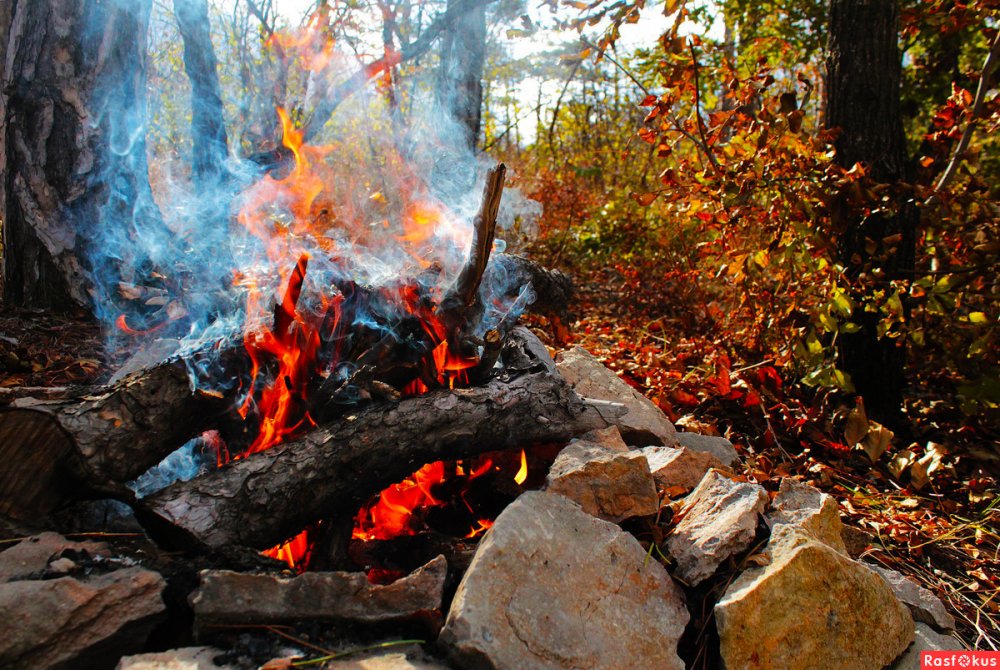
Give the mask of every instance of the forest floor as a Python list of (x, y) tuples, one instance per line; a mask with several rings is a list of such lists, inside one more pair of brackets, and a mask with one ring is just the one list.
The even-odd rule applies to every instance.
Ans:
[[(581, 290), (569, 344), (586, 347), (629, 383), (650, 397), (683, 429), (729, 437), (745, 459), (744, 476), (774, 491), (783, 476), (798, 475), (837, 498), (843, 519), (869, 547), (865, 557), (918, 580), (949, 604), (958, 621), (960, 637), (973, 648), (1000, 649), (1000, 500), (996, 476), (998, 428), (969, 423), (952, 403), (932, 392), (940, 380), (914, 377), (907, 409), (913, 423), (910, 445), (894, 443), (874, 464), (863, 451), (844, 446), (844, 418), (850, 411), (833, 397), (789, 382), (770, 361), (732, 360), (723, 334), (712, 331), (710, 325), (662, 301), (654, 310), (635, 301), (613, 274), (605, 271), (578, 280)], [(0, 406), (21, 395), (44, 395), (44, 388), (86, 385), (105, 378), (112, 365), (103, 350), (100, 327), (82, 317), (63, 317), (37, 313), (0, 314)], [(543, 320), (530, 321), (544, 335), (547, 331)]]

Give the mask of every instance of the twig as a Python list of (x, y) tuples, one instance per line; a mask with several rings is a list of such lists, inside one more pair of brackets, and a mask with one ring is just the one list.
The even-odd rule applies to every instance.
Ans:
[(703, 120), (701, 116), (700, 107), (699, 67), (693, 39), (689, 44), (692, 59), (694, 84), (695, 107), (694, 111), (696, 119), (699, 135), (701, 139), (703, 149), (715, 173), (716, 177), (721, 177), (721, 170), (707, 141), (705, 134)]
[(957, 171), (958, 165), (971, 140), (978, 118), (982, 113), (991, 73), (1000, 55), (1000, 32), (994, 38), (994, 39), (984, 64), (979, 80), (969, 122), (966, 126), (949, 163), (934, 188), (930, 196), (925, 200), (924, 205), (928, 206), (936, 201), (940, 192), (952, 179)]

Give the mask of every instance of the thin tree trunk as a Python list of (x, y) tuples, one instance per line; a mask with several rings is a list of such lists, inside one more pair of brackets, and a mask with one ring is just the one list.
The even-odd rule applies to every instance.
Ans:
[[(836, 144), (838, 163), (847, 168), (860, 161), (867, 165), (868, 175), (873, 181), (890, 185), (896, 211), (865, 215), (841, 197), (833, 215), (845, 228), (840, 243), (840, 254), (849, 278), (861, 288), (859, 299), (871, 294), (871, 279), (880, 274), (880, 287), (887, 288), (889, 280), (911, 277), (914, 265), (916, 225), (920, 216), (901, 183), (907, 179), (907, 156), (900, 104), (901, 57), (898, 48), (898, 5), (892, 0), (832, 0), (827, 65), (827, 127), (841, 129)], [(904, 380), (905, 337), (880, 337), (877, 330), (882, 315), (859, 307), (853, 319), (862, 327), (858, 333), (840, 335), (839, 348), (842, 368), (850, 374), (857, 392), (863, 396), (869, 415), (889, 424), (898, 424)]]
[[(486, 3), (480, 3), (467, 10), (457, 21), (454, 29), (448, 32), (442, 42), (440, 63), (437, 75), (436, 90), (437, 101), (441, 108), (449, 112), (459, 124), (464, 146), (475, 149), (480, 131), (483, 90), (482, 78), (485, 61), (486, 37)], [(449, 0), (448, 7), (449, 11), (460, 4), (461, 0)]]
[(193, 181), (196, 187), (207, 188), (225, 176), (225, 162), (228, 156), (228, 139), (225, 125), (216, 58), (210, 34), (210, 24), (206, 0), (174, 0), (174, 9), (184, 46), (184, 59), (185, 69), (191, 84), (192, 134), (193, 143), (191, 164)]

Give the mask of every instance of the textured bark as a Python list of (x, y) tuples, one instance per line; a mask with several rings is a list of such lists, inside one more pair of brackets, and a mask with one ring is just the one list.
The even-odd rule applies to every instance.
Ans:
[(174, 0), (174, 9), (184, 46), (184, 59), (185, 69), (191, 84), (192, 138), (192, 175), (196, 187), (208, 187), (225, 175), (225, 162), (228, 156), (228, 139), (225, 125), (216, 58), (210, 34), (210, 24), (206, 0)]
[[(901, 183), (907, 179), (907, 157), (900, 105), (901, 57), (898, 48), (898, 6), (894, 0), (832, 0), (827, 65), (827, 126), (841, 129), (836, 144), (838, 162), (847, 168), (860, 161), (868, 166), (868, 175), (876, 182), (889, 184), (898, 209), (894, 214), (875, 213), (867, 216), (851, 207), (845, 196), (834, 206), (834, 216), (845, 230), (840, 243), (840, 256), (851, 279), (864, 281), (874, 268), (882, 268), (885, 280), (912, 278), (915, 250), (915, 233), (919, 214)], [(877, 331), (879, 314), (858, 309), (855, 320), (862, 327), (856, 334), (841, 333), (838, 344), (842, 368), (850, 374), (857, 391), (864, 397), (869, 416), (894, 424), (901, 408), (905, 357), (905, 338), (879, 338)]]
[(401, 401), (393, 407), (377, 406), (298, 439), (242, 459), (188, 482), (178, 482), (142, 501), (138, 517), (152, 534), (167, 544), (219, 547), (231, 544), (262, 548), (271, 547), (318, 518), (352, 515), (363, 501), (431, 461), (456, 459), (490, 451), (520, 447), (542, 442), (563, 441), (593, 429), (609, 425), (600, 409), (585, 402), (559, 376), (543, 373), (525, 375), (509, 383), (496, 380), (483, 387), (435, 392)]
[(160, 461), (189, 439), (214, 426), (221, 414), (232, 407), (232, 400), (192, 391), (185, 361), (175, 359), (128, 377), (115, 386), (71, 400), (38, 400), (27, 398), (16, 401), (10, 408), (0, 412), (0, 461), (9, 464), (0, 471), (0, 512), (19, 519), (37, 518), (50, 511), (63, 500), (82, 493), (89, 488), (109, 488), (135, 478)]
[[(0, 96), (0, 116), (4, 129), (0, 143), (0, 173), (4, 174), (0, 200), (4, 246), (4, 304), (20, 306), (64, 308), (91, 304), (91, 267), (86, 266), (86, 247), (112, 220), (135, 229), (163, 228), (148, 185), (142, 126), (145, 116), (145, 37), (151, 0), (128, 2), (103, 2), (99, 0), (18, 0), (14, 1)], [(132, 257), (121, 260), (136, 267), (146, 259)]]
[[(455, 29), (447, 32), (441, 46), (441, 59), (437, 75), (436, 92), (438, 104), (458, 122), (463, 135), (464, 146), (474, 151), (476, 146), (481, 124), (481, 112), (483, 92), (482, 82), (486, 45), (486, 4), (478, 4), (464, 11), (456, 23)], [(448, 0), (448, 11), (461, 4), (463, 0)]]

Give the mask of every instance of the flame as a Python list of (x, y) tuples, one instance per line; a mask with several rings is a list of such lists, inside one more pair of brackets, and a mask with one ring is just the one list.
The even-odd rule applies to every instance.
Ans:
[(479, 519), (477, 522), (477, 527), (472, 529), (463, 539), (472, 539), (483, 533), (494, 525), (494, 521), (487, 519)]
[(527, 478), (528, 470), (526, 455), (525, 451), (522, 448), (521, 453), (521, 464), (520, 468), (514, 477), (514, 481), (519, 485), (523, 485)]
[(261, 554), (285, 562), (292, 568), (301, 573), (307, 564), (312, 549), (309, 537), (308, 530), (303, 530), (299, 534), (285, 542), (270, 549), (262, 551)]
[(424, 466), (408, 478), (383, 490), (379, 497), (378, 502), (369, 509), (362, 509), (358, 515), (352, 537), (361, 540), (387, 539), (410, 534), (409, 523), (415, 510), (442, 504), (433, 494), (432, 488), (445, 480), (445, 464), (441, 460)]

